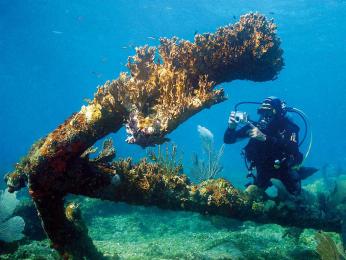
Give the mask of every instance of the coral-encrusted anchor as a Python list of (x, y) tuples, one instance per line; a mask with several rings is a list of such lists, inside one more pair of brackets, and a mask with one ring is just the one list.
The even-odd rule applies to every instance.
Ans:
[(100, 139), (126, 125), (130, 137), (127, 141), (144, 146), (165, 142), (165, 136), (193, 115), (226, 99), (222, 89), (214, 89), (217, 84), (238, 79), (261, 81), (274, 80), (283, 66), (282, 52), (274, 23), (259, 14), (250, 13), (241, 17), (239, 22), (219, 29), (213, 34), (196, 34), (194, 42), (179, 40), (175, 37), (171, 39), (162, 38), (160, 46), (154, 48), (146, 46), (136, 49), (136, 54), (129, 59), (128, 66), (130, 73), (121, 73), (118, 79), (107, 82), (97, 89), (93, 100), (89, 102), (46, 137), (33, 146), (28, 155), (13, 172), (7, 175), (6, 179), (11, 191), (18, 190), (26, 181), (46, 232), (54, 247), (65, 259), (101, 259), (102, 255), (97, 251), (87, 233), (87, 229), (82, 229), (65, 214), (63, 198), (69, 193), (116, 201), (146, 205), (154, 205), (164, 208), (181, 209), (263, 222), (272, 222), (292, 225), (338, 231), (341, 229), (340, 218), (334, 214), (319, 214), (318, 205), (300, 205), (298, 210), (294, 208), (280, 208), (272, 201), (267, 205), (265, 199), (256, 199), (250, 194), (238, 190), (225, 180), (210, 180), (194, 186), (185, 175), (168, 175), (158, 163), (150, 164), (144, 160), (134, 165), (130, 159), (111, 162), (112, 154), (107, 152), (97, 160), (89, 159), (87, 149)]

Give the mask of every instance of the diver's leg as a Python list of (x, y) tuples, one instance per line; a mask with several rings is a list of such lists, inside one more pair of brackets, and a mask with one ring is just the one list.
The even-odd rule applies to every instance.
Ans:
[(268, 171), (267, 171), (263, 169), (257, 169), (256, 177), (254, 179), (254, 185), (255, 185), (265, 190), (271, 185), (270, 179), (270, 175), (269, 175)]
[(294, 170), (290, 169), (289, 169), (287, 170), (286, 170), (280, 174), (280, 179), (286, 187), (287, 191), (294, 195), (299, 195), (301, 192), (301, 179), (298, 172)]

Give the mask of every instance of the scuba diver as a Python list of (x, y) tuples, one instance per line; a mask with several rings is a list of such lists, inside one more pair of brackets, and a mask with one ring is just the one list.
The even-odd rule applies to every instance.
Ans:
[[(283, 183), (287, 191), (294, 195), (299, 195), (301, 191), (301, 180), (306, 178), (318, 170), (310, 167), (301, 167), (304, 156), (299, 150), (299, 146), (303, 143), (299, 141), (299, 127), (291, 120), (286, 115), (287, 112), (295, 112), (303, 119), (306, 129), (303, 142), (305, 140), (307, 132), (307, 121), (304, 113), (298, 109), (286, 107), (286, 104), (277, 97), (268, 97), (262, 102), (240, 102), (235, 107), (235, 111), (231, 112), (228, 123), (228, 127), (225, 132), (224, 137), (224, 143), (228, 144), (232, 144), (242, 138), (251, 137), (248, 143), (244, 148), (243, 152), (246, 164), (249, 171), (248, 177), (254, 177), (253, 184), (265, 190), (272, 185), (271, 179), (278, 179)], [(237, 111), (237, 107), (242, 104), (259, 104), (257, 111), (259, 118), (258, 122), (249, 120), (248, 115), (244, 112)], [(238, 124), (244, 125), (241, 128), (237, 129)], [(257, 174), (252, 174), (255, 169)], [(311, 147), (311, 142), (309, 148)]]

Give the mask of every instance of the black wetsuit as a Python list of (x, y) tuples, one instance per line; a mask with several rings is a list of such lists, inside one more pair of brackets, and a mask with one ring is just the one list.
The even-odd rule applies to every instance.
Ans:
[[(276, 119), (265, 127), (256, 122), (251, 122), (256, 126), (266, 135), (266, 141), (261, 141), (251, 138), (244, 149), (246, 158), (256, 170), (257, 173), (254, 180), (254, 184), (264, 189), (268, 188), (271, 184), (270, 179), (275, 178), (281, 180), (289, 192), (293, 194), (299, 194), (301, 190), (301, 179), (297, 171), (292, 169), (293, 166), (298, 165), (302, 162), (303, 156), (299, 151), (298, 142), (299, 142), (298, 137), (299, 127), (286, 117), (281, 117), (283, 118)], [(248, 131), (252, 129), (250, 125), (246, 125), (238, 130), (227, 128), (224, 135), (224, 143), (229, 144), (235, 143), (239, 139), (248, 137)], [(280, 167), (276, 170), (274, 166), (276, 160), (280, 161)]]

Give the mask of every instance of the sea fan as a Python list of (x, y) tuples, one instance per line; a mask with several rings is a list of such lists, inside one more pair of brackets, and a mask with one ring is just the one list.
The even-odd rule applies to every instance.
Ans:
[(197, 130), (199, 133), (201, 139), (204, 156), (205, 158), (201, 160), (197, 154), (193, 154), (192, 160), (191, 175), (199, 181), (201, 181), (214, 178), (221, 172), (223, 168), (220, 162), (222, 156), (224, 151), (224, 145), (222, 145), (218, 151), (215, 151), (214, 146), (214, 137), (211, 131), (205, 127), (198, 125)]
[(20, 201), (16, 199), (16, 195), (7, 191), (0, 191), (0, 240), (6, 242), (10, 242), (19, 240), (24, 237), (22, 233), (25, 225), (23, 218), (17, 216), (11, 217), (12, 213), (19, 202)]
[(317, 241), (317, 246), (316, 250), (322, 260), (341, 260), (346, 259), (346, 256), (343, 249), (342, 245), (337, 246), (333, 239), (327, 234), (323, 232), (317, 232), (315, 236), (315, 238)]

